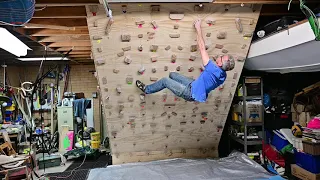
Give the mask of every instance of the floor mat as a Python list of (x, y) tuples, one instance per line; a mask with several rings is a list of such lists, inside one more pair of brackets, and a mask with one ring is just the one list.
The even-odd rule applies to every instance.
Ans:
[(75, 170), (72, 174), (71, 176), (70, 172), (71, 174), (71, 171), (67, 171), (56, 173), (52, 173), (46, 175), (48, 176), (45, 176), (50, 178), (50, 180), (55, 180), (63, 178), (65, 179), (72, 180), (86, 180), (89, 172), (91, 170), (89, 169), (85, 169), (83, 170)]

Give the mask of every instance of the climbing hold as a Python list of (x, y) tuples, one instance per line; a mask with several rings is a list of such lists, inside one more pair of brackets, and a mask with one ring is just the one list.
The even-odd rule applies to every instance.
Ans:
[(123, 34), (122, 36), (121, 34), (121, 38), (122, 42), (130, 42), (131, 38), (131, 35), (127, 34)]
[(157, 62), (157, 58), (158, 57), (155, 56), (151, 57), (151, 62)]
[(116, 131), (112, 131), (111, 134), (114, 138), (116, 138), (117, 132)]
[(181, 69), (181, 67), (179, 66), (177, 66), (176, 71), (180, 71)]
[[(205, 120), (200, 120), (200, 123), (203, 124), (205, 123)], [(200, 139), (197, 139), (197, 141), (200, 141)]]
[(134, 97), (133, 95), (129, 95), (128, 97), (128, 101), (131, 102), (133, 102), (135, 98)]
[(205, 44), (205, 48), (207, 51), (210, 47), (210, 45), (209, 44)]
[(96, 65), (100, 66), (105, 64), (105, 60), (103, 59), (99, 59), (95, 61)]
[(128, 51), (131, 50), (131, 46), (128, 46), (121, 49), (124, 51)]
[(97, 51), (100, 53), (102, 52), (102, 48), (100, 47), (96, 49), (98, 50)]
[(238, 74), (236, 73), (238, 72), (234, 72), (233, 79), (236, 79)]
[(118, 108), (119, 108), (120, 111), (124, 109), (124, 105), (123, 104), (119, 104)]
[(192, 109), (193, 113), (194, 113), (200, 108), (196, 107)]
[(141, 44), (138, 48), (138, 49), (140, 52), (144, 49), (143, 48)]
[(142, 64), (139, 70), (138, 69), (138, 74), (142, 75), (145, 71), (146, 70), (144, 66)]
[(216, 44), (215, 47), (215, 48), (220, 49), (222, 49), (224, 46), (220, 44)]
[(200, 67), (200, 70), (201, 72), (205, 70), (205, 68), (202, 64)]
[(166, 51), (170, 50), (171, 46), (169, 44), (165, 49)]
[(183, 50), (183, 47), (182, 46), (178, 46), (178, 50), (181, 50), (179, 51)]
[(126, 77), (126, 83), (128, 84), (132, 84), (133, 80), (133, 77), (129, 75), (129, 76)]
[(228, 11), (229, 10), (231, 6), (229, 4), (225, 4), (225, 11)]
[(92, 39), (95, 40), (101, 40), (102, 38), (102, 36), (93, 36)]
[(244, 62), (246, 58), (242, 56), (238, 56), (237, 59), (237, 61), (242, 62)]
[(107, 78), (105, 77), (102, 78), (102, 83), (103, 85), (107, 84)]
[(162, 117), (167, 115), (167, 112), (165, 112), (161, 114)]
[(254, 24), (254, 20), (252, 20), (254, 19), (250, 20), (249, 24), (252, 25)]
[(138, 34), (138, 38), (143, 38), (143, 34)]
[(212, 19), (207, 19), (206, 22), (208, 25), (214, 25), (216, 21)]
[(140, 96), (139, 96), (141, 101), (144, 102), (145, 100), (145, 94), (143, 93), (141, 93)]
[(122, 12), (125, 13), (127, 12), (127, 5), (122, 5)]
[(219, 90), (222, 91), (224, 88), (224, 84), (222, 84), (219, 86)]
[(244, 49), (248, 46), (245, 44), (243, 44), (241, 48), (242, 49)]
[(175, 112), (170, 113), (174, 116), (177, 116), (177, 113)]
[(186, 125), (187, 122), (186, 121), (182, 121), (181, 123), (180, 121), (180, 125)]
[(97, 19), (94, 23), (94, 27), (98, 27), (98, 22)]
[(150, 77), (150, 81), (154, 81), (152, 82), (158, 81), (158, 78), (156, 77)]
[(252, 33), (245, 33), (244, 32), (243, 37), (252, 37)]
[(189, 59), (190, 61), (194, 61), (196, 58), (196, 56), (192, 55), (190, 55)]
[(150, 123), (150, 127), (153, 128), (157, 127), (156, 126), (156, 123)]
[(121, 86), (117, 86), (116, 89), (117, 93), (120, 95), (122, 91)]
[(168, 71), (168, 66), (164, 66), (164, 71)]
[(219, 31), (217, 35), (217, 38), (220, 39), (225, 39), (226, 38), (227, 32), (223, 31), (224, 32), (220, 31)]
[(176, 23), (174, 26), (174, 29), (178, 29), (179, 27), (178, 23), (177, 25)]
[(176, 62), (177, 57), (174, 53), (171, 57), (171, 62), (174, 63)]
[(160, 5), (151, 5), (150, 8), (151, 6), (151, 11), (154, 12), (159, 12), (160, 10)]
[[(173, 125), (165, 125), (165, 129), (170, 129), (172, 126)], [(168, 136), (168, 135), (167, 134), (167, 136)]]
[(151, 23), (154, 29), (157, 29), (158, 27), (157, 23), (155, 23), (157, 22), (153, 20), (152, 22), (151, 20)]
[(154, 66), (152, 69), (152, 73), (156, 73), (156, 68)]
[(131, 57), (129, 56), (125, 56), (124, 61), (125, 64), (129, 65), (132, 61)]
[(203, 11), (204, 10), (204, 6), (201, 4), (197, 5), (194, 6), (194, 11)]
[(211, 33), (206, 33), (206, 37), (210, 37), (211, 35)]
[(189, 67), (188, 70), (189, 72), (193, 72), (194, 71), (194, 67)]
[(180, 36), (181, 35), (177, 33), (175, 34), (169, 34), (169, 37), (172, 38), (179, 38)]
[(113, 69), (113, 71), (115, 74), (119, 73), (119, 69)]
[(235, 86), (235, 82), (232, 82), (231, 87), (234, 87)]
[(222, 49), (222, 53), (226, 53), (224, 54), (228, 53), (228, 50), (224, 49)]
[(164, 103), (165, 102), (166, 102), (167, 97), (167, 93), (163, 93), (162, 98)]
[(158, 46), (156, 45), (151, 45), (150, 48), (151, 53), (152, 52), (156, 52), (158, 48)]
[(106, 92), (108, 92), (108, 87), (105, 87), (104, 90)]
[(197, 50), (197, 45), (191, 45), (190, 48), (191, 53), (192, 52), (196, 52)]
[(184, 18), (184, 13), (170, 12), (169, 17), (171, 20), (180, 20)]
[(145, 21), (141, 20), (137, 20), (135, 23), (137, 24), (135, 25), (141, 25), (145, 24)]
[(124, 56), (124, 52), (123, 51), (119, 53), (118, 52), (117, 56), (120, 57)]
[(240, 18), (236, 18), (235, 21), (236, 27), (239, 33), (242, 33), (243, 31), (242, 22), (241, 24), (241, 19)]

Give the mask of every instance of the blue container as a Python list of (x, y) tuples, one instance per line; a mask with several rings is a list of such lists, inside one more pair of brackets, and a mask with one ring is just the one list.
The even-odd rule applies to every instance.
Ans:
[(271, 144), (275, 147), (276, 147), (277, 150), (280, 151), (286, 146), (289, 144), (288, 140), (282, 135), (280, 131), (277, 130), (272, 132), (274, 132), (274, 135), (272, 139)]
[(297, 152), (295, 149), (295, 154), (296, 164), (306, 170), (313, 173), (318, 174), (320, 173), (320, 156), (315, 156), (305, 153), (301, 152)]

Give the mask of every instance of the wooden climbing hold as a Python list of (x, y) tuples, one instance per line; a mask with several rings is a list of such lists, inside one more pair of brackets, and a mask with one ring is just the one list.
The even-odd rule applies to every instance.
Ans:
[(156, 52), (158, 48), (158, 46), (156, 45), (151, 45), (150, 48), (151, 53), (152, 52)]
[(143, 66), (142, 65), (138, 71), (138, 74), (142, 75), (145, 71), (145, 67)]
[(194, 71), (194, 67), (189, 67), (188, 70), (188, 72), (193, 72)]
[(252, 18), (249, 23), (249, 25), (253, 25), (254, 24), (254, 20)]
[(138, 49), (140, 52), (143, 51), (143, 48), (141, 44), (139, 47), (138, 45)]
[(196, 107), (192, 109), (193, 113), (194, 113), (200, 108)]
[(128, 97), (128, 101), (131, 102), (133, 102), (135, 98), (134, 97), (133, 95), (129, 95)]
[(171, 62), (174, 63), (176, 62), (177, 57), (174, 53), (171, 57)]
[(158, 78), (156, 77), (150, 77), (150, 81), (153, 81), (154, 82), (158, 80)]
[(171, 12), (169, 15), (169, 18), (172, 20), (180, 20), (184, 18), (184, 13)]
[(167, 115), (167, 112), (165, 112), (161, 114), (162, 117)]
[(190, 61), (194, 61), (196, 58), (196, 56), (195, 55), (191, 55), (189, 58)]
[(117, 86), (116, 89), (117, 93), (120, 95), (122, 91), (121, 86)]
[(138, 38), (143, 38), (143, 34), (138, 34)]
[(206, 23), (210, 25), (214, 25), (216, 21), (212, 19), (208, 19), (207, 18)]
[(187, 122), (186, 121), (182, 121), (181, 123), (180, 121), (180, 125), (186, 125)]
[(127, 5), (123, 5), (121, 6), (122, 8), (122, 12), (125, 13), (127, 12)]
[(101, 40), (102, 38), (102, 36), (93, 36), (92, 39), (95, 40)]
[(150, 8), (151, 8), (151, 12), (159, 12), (160, 10), (160, 5), (151, 5)]
[(169, 45), (168, 46), (167, 45), (165, 49), (166, 51), (170, 50), (171, 46)]
[(122, 42), (130, 42), (131, 38), (131, 35), (127, 34), (123, 34), (122, 36), (121, 34), (121, 38)]
[(180, 71), (181, 70), (181, 66), (177, 66), (176, 71)]
[(175, 24), (174, 27), (174, 29), (179, 29), (179, 24)]
[(235, 21), (236, 27), (239, 33), (242, 33), (243, 31), (242, 22), (241, 24), (241, 19), (240, 18), (236, 18)]
[(170, 113), (174, 116), (177, 116), (177, 113), (175, 112)]
[(164, 103), (165, 102), (166, 102), (167, 97), (167, 93), (163, 93), (162, 98)]
[(156, 73), (156, 68), (154, 68), (156, 67), (152, 68), (152, 73)]
[(151, 23), (154, 29), (157, 29), (158, 27), (157, 23), (155, 23), (157, 22), (153, 20), (152, 22), (151, 20)]
[(169, 37), (172, 38), (179, 38), (180, 36), (181, 35), (177, 33), (175, 34), (169, 34)]
[(141, 93), (140, 96), (139, 96), (141, 101), (144, 102), (145, 100), (145, 94), (143, 93)]
[(105, 64), (105, 60), (103, 59), (99, 59), (95, 61), (96, 65), (100, 66)]
[(204, 9), (204, 5), (202, 4), (198, 4), (200, 5), (195, 5), (194, 7), (194, 11), (203, 11)]
[(157, 58), (158, 57), (155, 56), (151, 57), (151, 62), (157, 62)]
[(252, 33), (245, 33), (244, 32), (243, 37), (252, 37)]
[(94, 27), (98, 27), (98, 21), (96, 21), (98, 20), (94, 21)]
[(220, 49), (222, 49), (224, 46), (220, 44), (216, 44), (215, 47), (215, 48)]
[(248, 46), (245, 44), (243, 44), (241, 48), (242, 49), (244, 49)]
[(130, 51), (131, 50), (131, 46), (128, 46), (121, 49), (124, 51)]
[(178, 46), (178, 50), (181, 50), (179, 51), (183, 50), (183, 47), (182, 46)]
[(220, 39), (225, 39), (227, 35), (227, 32), (223, 31), (223, 33), (221, 30), (219, 33), (218, 31), (217, 38)]
[(233, 77), (233, 79), (236, 79), (238, 74), (237, 72), (234, 72)]
[(206, 37), (210, 37), (211, 35), (211, 33), (206, 33)]
[(137, 25), (141, 25), (145, 24), (145, 21), (141, 20), (138, 20), (134, 23)]
[(164, 66), (164, 71), (168, 71), (168, 66)]
[(222, 84), (219, 86), (219, 90), (222, 91), (224, 88), (224, 84)]
[(191, 53), (192, 52), (196, 52), (197, 50), (197, 45), (191, 45), (190, 48)]
[(129, 65), (132, 61), (131, 57), (129, 56), (125, 56), (124, 61), (125, 64)]
[(113, 71), (115, 74), (119, 73), (119, 69), (113, 69)]
[(108, 92), (108, 87), (105, 87), (104, 90), (106, 92)]
[(107, 84), (107, 78), (105, 77), (102, 78), (102, 83), (103, 85)]
[(102, 48), (100, 47), (96, 49), (98, 50), (97, 51), (100, 53), (102, 52)]
[(228, 50), (224, 49), (222, 49), (222, 53), (226, 53), (224, 54), (228, 53)]
[(129, 76), (126, 77), (126, 83), (128, 84), (132, 84), (133, 82), (133, 77), (129, 75)]
[(237, 61), (242, 62), (244, 62), (246, 58), (242, 56), (238, 56), (237, 59)]
[(123, 51), (119, 53), (118, 52), (117, 56), (120, 57), (124, 56), (124, 52)]

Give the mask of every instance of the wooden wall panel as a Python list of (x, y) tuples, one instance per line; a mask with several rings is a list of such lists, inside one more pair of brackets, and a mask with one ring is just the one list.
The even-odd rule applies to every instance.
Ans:
[[(176, 71), (177, 66), (181, 67), (180, 74), (195, 78), (199, 76), (201, 60), (200, 52), (190, 52), (190, 46), (196, 44), (196, 33), (192, 22), (199, 17), (203, 20), (203, 32), (206, 43), (209, 47), (208, 52), (210, 56), (223, 54), (222, 49), (215, 48), (215, 44), (221, 44), (227, 52), (235, 57), (246, 57), (252, 38), (242, 36), (246, 33), (253, 33), (260, 11), (253, 12), (249, 7), (242, 7), (238, 5), (231, 5), (227, 12), (224, 5), (205, 4), (203, 11), (195, 11), (195, 3), (160, 3), (160, 12), (151, 12), (150, 6), (155, 4), (144, 4), (133, 3), (131, 4), (111, 4), (114, 20), (108, 35), (106, 34), (107, 18), (102, 5), (98, 9), (97, 15), (94, 17), (87, 6), (87, 18), (93, 53), (101, 91), (101, 96), (104, 107), (104, 115), (107, 121), (107, 126), (114, 164), (179, 157), (214, 157), (218, 155), (217, 150), (221, 135), (244, 62), (236, 61), (235, 69), (227, 73), (227, 78), (223, 88), (212, 91), (206, 103), (185, 102), (183, 99), (175, 97), (173, 93), (166, 89), (156, 94), (146, 95), (144, 104), (140, 98), (141, 91), (135, 86), (135, 80), (139, 79), (147, 84), (152, 83), (149, 77), (168, 77), (170, 71)], [(177, 11), (184, 13), (184, 18), (180, 20), (170, 20), (169, 13)], [(243, 32), (239, 33), (235, 23), (235, 18), (240, 18), (243, 26)], [(122, 42), (120, 36), (124, 34), (129, 34), (131, 38), (130, 42)], [(227, 39), (217, 39), (217, 34), (223, 31), (227, 32)], [(124, 52), (124, 56), (118, 58), (117, 54), (123, 52), (122, 48), (131, 46), (131, 50)], [(132, 63), (127, 66), (124, 62), (125, 55), (132, 57)], [(147, 69), (143, 75), (138, 75), (137, 71), (142, 65)], [(156, 44), (159, 49), (155, 52), (151, 52), (149, 47)], [(177, 63), (171, 63), (172, 53), (177, 55)], [(133, 84), (126, 84), (126, 77), (133, 77)], [(180, 34), (180, 38), (169, 38), (170, 33)], [(151, 24), (152, 19), (157, 22), (158, 28), (154, 29)], [(215, 20), (215, 25), (206, 24), (206, 20)], [(135, 25), (138, 20), (146, 22), (141, 26)], [(195, 61), (188, 60), (191, 55), (197, 56)], [(158, 62), (151, 62), (151, 57), (158, 57)], [(115, 90), (120, 86), (122, 91), (120, 95)], [(188, 67), (194, 67), (194, 72), (188, 72)], [(142, 52), (137, 50), (141, 44), (143, 48)], [(133, 102), (128, 101), (129, 96), (134, 98)], [(169, 71), (164, 71), (164, 66), (168, 66)], [(170, 44), (171, 50), (164, 50)], [(179, 29), (174, 29), (175, 24), (179, 25)], [(156, 73), (151, 72), (152, 68), (156, 68)], [(138, 34), (143, 34), (143, 38), (138, 38)], [(178, 46), (182, 46), (183, 50), (178, 50)], [(166, 101), (162, 99), (167, 94)], [(211, 33), (210, 38), (205, 35)], [(202, 113), (208, 114), (205, 118)], [(126, 6), (125, 12), (122, 5)], [(119, 73), (114, 73), (115, 68)], [(101, 65), (100, 61), (106, 63)]]

